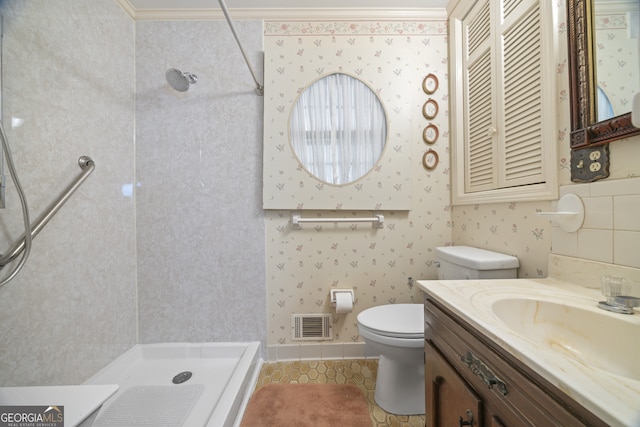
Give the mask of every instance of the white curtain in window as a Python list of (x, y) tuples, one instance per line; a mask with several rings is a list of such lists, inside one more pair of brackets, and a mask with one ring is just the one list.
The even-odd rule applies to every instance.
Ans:
[(338, 185), (354, 181), (368, 173), (380, 158), (386, 141), (386, 121), (384, 109), (377, 96), (367, 85), (355, 78), (345, 74), (337, 73), (325, 77), (315, 82), (302, 93), (292, 111), (290, 119), (290, 138), (293, 149), (302, 165), (313, 175), (325, 182)]

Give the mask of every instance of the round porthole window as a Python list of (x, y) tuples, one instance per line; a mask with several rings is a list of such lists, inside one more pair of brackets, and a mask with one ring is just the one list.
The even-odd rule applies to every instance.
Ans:
[(328, 184), (339, 185), (351, 183), (364, 176), (373, 169), (381, 157), (386, 143), (387, 125), (385, 110), (376, 93), (361, 80), (343, 73), (335, 73), (316, 80), (301, 93), (295, 102), (290, 115), (289, 137), (292, 148), (299, 162), (311, 175)]

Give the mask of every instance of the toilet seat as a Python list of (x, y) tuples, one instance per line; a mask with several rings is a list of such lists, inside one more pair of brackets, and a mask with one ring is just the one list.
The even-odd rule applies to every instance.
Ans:
[(370, 308), (363, 311), (357, 316), (359, 326), (374, 334), (387, 337), (409, 339), (424, 339), (424, 308), (422, 304), (390, 304)]

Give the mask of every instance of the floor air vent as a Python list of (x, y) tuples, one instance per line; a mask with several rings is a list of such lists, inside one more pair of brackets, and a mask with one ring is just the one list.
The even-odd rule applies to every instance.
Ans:
[(307, 340), (311, 341), (328, 340), (333, 340), (332, 321), (332, 314), (291, 314), (292, 341), (300, 341)]

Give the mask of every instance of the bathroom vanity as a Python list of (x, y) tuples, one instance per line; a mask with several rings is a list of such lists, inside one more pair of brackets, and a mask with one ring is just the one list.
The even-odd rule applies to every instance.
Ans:
[(628, 316), (606, 312), (597, 308), (597, 300), (602, 299), (598, 290), (585, 288), (553, 279), (504, 279), (500, 280), (438, 280), (417, 282), (424, 292), (425, 326), (425, 359), (426, 425), (430, 427), (441, 426), (627, 426), (640, 425), (640, 373), (634, 362), (639, 351), (640, 313)]

